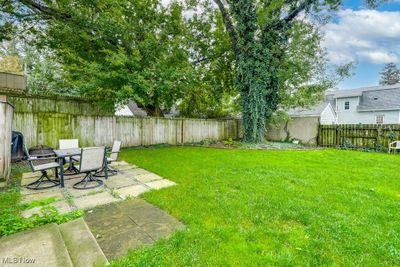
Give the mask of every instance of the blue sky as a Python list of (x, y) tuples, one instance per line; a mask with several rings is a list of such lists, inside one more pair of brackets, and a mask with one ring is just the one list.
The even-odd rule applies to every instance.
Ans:
[(379, 73), (386, 62), (394, 61), (400, 68), (400, 0), (395, 0), (381, 5), (375, 10), (367, 9), (363, 0), (346, 0), (337, 15), (337, 19), (324, 27), (325, 37), (324, 45), (327, 49), (330, 60), (336, 64), (341, 64), (352, 61), (357, 62), (354, 75), (337, 85), (339, 89), (347, 89), (366, 86), (373, 86), (379, 84)]

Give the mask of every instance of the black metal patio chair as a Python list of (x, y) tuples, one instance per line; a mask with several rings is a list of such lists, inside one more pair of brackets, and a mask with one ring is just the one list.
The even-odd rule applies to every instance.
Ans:
[[(28, 150), (24, 144), (24, 151), (26, 155), (28, 163), (31, 168), (32, 172), (37, 172), (39, 171), (43, 174), (37, 180), (25, 186), (29, 189), (38, 190), (42, 189), (46, 189), (60, 185), (60, 181), (58, 179), (58, 169), (60, 166), (58, 162), (54, 162), (42, 163), (45, 159), (47, 161), (52, 160), (56, 160), (57, 158), (53, 156), (51, 157), (44, 157), (42, 154), (40, 157), (36, 156), (31, 156)], [(48, 169), (55, 169), (55, 179), (51, 179), (48, 175)], [(38, 164), (34, 164), (35, 161)]]

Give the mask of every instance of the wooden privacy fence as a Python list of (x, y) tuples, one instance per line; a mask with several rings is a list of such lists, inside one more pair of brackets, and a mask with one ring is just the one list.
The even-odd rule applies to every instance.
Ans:
[(222, 140), (230, 138), (236, 139), (240, 137), (240, 121), (232, 119), (226, 120), (182, 119), (154, 118), (146, 118), (115, 116), (98, 116), (58, 113), (44, 113), (14, 112), (13, 130), (21, 132), (24, 136), (25, 143), (30, 147), (38, 145), (46, 145), (54, 148), (58, 147), (58, 140), (75, 138), (80, 140), (80, 146), (94, 146), (105, 145), (110, 146), (114, 140), (121, 140), (124, 147), (159, 144), (180, 144), (198, 142), (208, 139), (215, 140)]
[(318, 133), (318, 145), (326, 147), (339, 147), (360, 149), (381, 150), (387, 150), (390, 142), (400, 139), (400, 124), (385, 124), (381, 125), (373, 124), (353, 124), (351, 125), (320, 125)]

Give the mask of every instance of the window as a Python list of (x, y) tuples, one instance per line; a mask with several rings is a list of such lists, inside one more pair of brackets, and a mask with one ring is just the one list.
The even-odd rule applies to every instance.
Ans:
[(347, 100), (344, 104), (344, 108), (345, 110), (349, 110), (350, 102), (348, 101)]
[(376, 115), (376, 124), (383, 124), (384, 122), (384, 115)]

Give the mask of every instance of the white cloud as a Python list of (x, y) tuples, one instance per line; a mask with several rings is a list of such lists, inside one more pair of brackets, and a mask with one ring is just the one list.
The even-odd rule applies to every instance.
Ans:
[(372, 63), (377, 63), (400, 62), (400, 12), (390, 12), (388, 11), (382, 12), (374, 10), (364, 10), (356, 11), (349, 9), (338, 11), (338, 18), (337, 22), (328, 23), (324, 28), (324, 38), (323, 45), (327, 48), (329, 58), (333, 64), (342, 64), (350, 61), (354, 61)]

